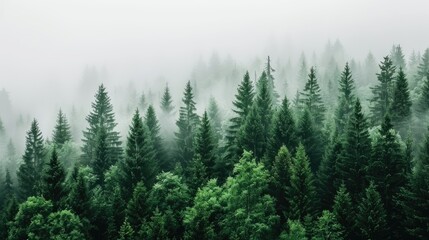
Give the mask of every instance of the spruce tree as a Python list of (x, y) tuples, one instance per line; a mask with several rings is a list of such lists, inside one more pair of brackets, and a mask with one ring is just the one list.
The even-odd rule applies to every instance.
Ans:
[(279, 100), (279, 95), (275, 89), (275, 87), (274, 78), (272, 73), (276, 70), (272, 68), (271, 63), (270, 56), (268, 56), (267, 59), (267, 61), (265, 69), (266, 76), (268, 83), (268, 90), (270, 94), (270, 97), (274, 106), (276, 106)]
[(111, 158), (112, 157), (109, 153), (108, 139), (108, 135), (105, 128), (99, 128), (96, 137), (96, 142), (94, 155), (95, 159), (91, 161), (91, 167), (93, 171), (97, 178), (96, 182), (97, 184), (102, 186), (104, 183), (105, 173), (109, 168), (112, 161)]
[(66, 174), (58, 158), (57, 152), (55, 146), (51, 155), (50, 160), (44, 172), (42, 188), (42, 194), (45, 199), (53, 202), (54, 208), (58, 209), (64, 203), (63, 200), (66, 195), (66, 190), (64, 184)]
[(53, 135), (52, 138), (53, 142), (59, 147), (60, 147), (65, 143), (69, 141), (71, 141), (72, 137), (70, 129), (70, 126), (65, 115), (62, 111), (61, 108), (58, 113), (56, 125), (54, 129)]
[(339, 85), (339, 89), (338, 106), (336, 112), (336, 119), (335, 117), (336, 125), (336, 130), (339, 135), (345, 134), (348, 122), (353, 112), (353, 108), (355, 99), (354, 90), (355, 90), (355, 86), (351, 71), (348, 63), (346, 63), (340, 79)]
[(344, 239), (355, 239), (357, 236), (354, 227), (354, 220), (350, 217), (355, 215), (354, 206), (350, 195), (347, 190), (345, 185), (341, 184), (336, 194), (334, 199), (333, 210), (332, 210), (339, 224), (343, 227), (344, 231)]
[(393, 100), (394, 78), (395, 71), (396, 69), (391, 59), (387, 55), (379, 66), (381, 72), (377, 73), (378, 85), (371, 88), (373, 97), (370, 99), (371, 105), (370, 107), (373, 123), (377, 125), (381, 124), (386, 114), (388, 114)]
[[(14, 197), (14, 192), (13, 183), (11, 177), (10, 172), (7, 168), (6, 171), (5, 179), (0, 188), (1, 197), (0, 198), (0, 207), (1, 209), (5, 209), (15, 196)], [(1, 217), (1, 212), (0, 215)]]
[(412, 103), (410, 97), (410, 93), (408, 87), (408, 82), (404, 72), (402, 68), (399, 68), (398, 74), (396, 78), (396, 83), (393, 97), (393, 101), (391, 107), (392, 121), (396, 129), (400, 131), (404, 137), (407, 130), (406, 127), (411, 119), (411, 107)]
[(43, 168), (44, 165), (45, 151), (42, 134), (39, 128), (38, 122), (34, 119), (31, 124), (31, 129), (27, 132), (25, 152), (23, 156), (23, 162), (20, 166), (17, 173), (18, 180), (19, 186), (19, 195), (21, 200), (23, 200), (30, 196), (36, 195), (40, 193)]
[(113, 165), (122, 158), (123, 151), (121, 147), (119, 132), (115, 131), (116, 123), (112, 105), (110, 102), (110, 98), (104, 85), (100, 85), (95, 96), (95, 102), (92, 103), (92, 110), (86, 118), (89, 125), (83, 133), (82, 160), (84, 164), (93, 165), (93, 162), (100, 158), (97, 154), (98, 150), (100, 134), (102, 131), (105, 136), (104, 144), (106, 153), (109, 157), (108, 162), (104, 163), (107, 167)]
[(184, 106), (180, 107), (180, 115), (178, 120), (176, 124), (179, 128), (177, 133), (175, 133), (177, 141), (177, 158), (184, 169), (186, 169), (186, 167), (192, 159), (194, 152), (194, 143), (195, 133), (199, 122), (199, 118), (195, 111), (196, 111), (194, 96), (190, 81), (188, 81), (185, 88), (184, 95), (183, 99), (182, 99)]
[(372, 181), (367, 189), (366, 187), (365, 194), (360, 202), (358, 206), (356, 218), (356, 227), (359, 231), (362, 239), (385, 239), (386, 235), (386, 212), (379, 193), (376, 189), (376, 187)]
[(392, 60), (394, 66), (398, 69), (400, 68), (405, 69), (406, 65), (405, 57), (402, 50), (402, 48), (399, 44), (397, 45), (393, 45), (390, 53), (390, 57)]
[(280, 217), (280, 226), (285, 224), (288, 216), (289, 206), (288, 197), (287, 193), (290, 186), (290, 170), (292, 159), (291, 155), (286, 147), (282, 146), (279, 150), (277, 155), (275, 158), (271, 171), (271, 175), (270, 192), (272, 196), (276, 199), (276, 209), (277, 213)]
[(161, 109), (163, 112), (163, 113), (168, 115), (172, 114), (173, 110), (174, 110), (174, 106), (172, 104), (172, 97), (170, 93), (170, 91), (168, 85), (166, 85), (163, 96), (162, 95), (161, 104)]
[(368, 127), (364, 114), (363, 114), (359, 99), (357, 99), (355, 105), (353, 114), (348, 125), (348, 127), (345, 145), (343, 156), (339, 160), (337, 168), (339, 180), (344, 182), (351, 195), (353, 200), (357, 200), (358, 195), (365, 189), (366, 180), (365, 182), (366, 169), (368, 161), (371, 156), (371, 140), (369, 136)]
[(154, 184), (156, 173), (156, 169), (155, 154), (152, 141), (149, 130), (143, 121), (137, 109), (134, 114), (128, 135), (125, 154), (125, 160), (121, 166), (122, 170), (121, 172), (122, 186), (127, 186), (127, 188), (123, 189), (124, 199), (127, 201), (131, 197), (133, 189), (135, 188), (138, 182), (143, 181), (148, 189)]
[(303, 222), (306, 217), (311, 217), (314, 213), (315, 208), (316, 190), (314, 184), (313, 172), (311, 172), (310, 165), (308, 158), (306, 154), (304, 146), (301, 143), (297, 148), (295, 157), (292, 160), (290, 171), (291, 176), (290, 179), (290, 187), (288, 191), (290, 209), (289, 214), (290, 214), (289, 218)]
[(129, 220), (125, 219), (123, 224), (121, 226), (119, 232), (119, 240), (134, 240), (135, 238), (135, 233), (132, 227), (128, 221)]
[(163, 171), (169, 171), (172, 167), (170, 162), (165, 151), (163, 140), (160, 134), (160, 125), (158, 120), (154, 109), (152, 105), (149, 105), (148, 109), (147, 109), (144, 121), (149, 131), (154, 150), (156, 163), (154, 167), (156, 167), (156, 172)]
[(215, 138), (216, 142), (219, 142), (221, 140), (222, 136), (221, 133), (222, 135), (222, 120), (220, 111), (217, 103), (214, 97), (211, 97), (209, 101), (208, 109), (207, 111), (208, 117), (210, 121), (212, 127), (212, 131)]
[(195, 149), (195, 154), (199, 155), (204, 166), (206, 170), (206, 175), (207, 179), (210, 179), (216, 177), (215, 171), (216, 155), (215, 156), (216, 150), (216, 145), (214, 141), (211, 124), (207, 112), (205, 111), (201, 120), (200, 124), (196, 138)]
[(327, 240), (325, 239), (334, 240), (343, 240), (344, 238), (344, 230), (342, 226), (338, 221), (333, 213), (327, 210), (322, 211), (322, 215), (318, 218), (317, 225), (314, 232), (314, 238), (312, 239), (319, 240)]
[(321, 91), (316, 75), (316, 71), (314, 67), (311, 67), (308, 75), (308, 79), (305, 85), (303, 92), (301, 92), (300, 100), (301, 104), (307, 108), (313, 118), (318, 120), (317, 122), (317, 126), (321, 126), (323, 122), (325, 113), (325, 107), (323, 103), (321, 95)]
[(149, 209), (148, 211), (147, 197), (148, 194), (144, 183), (142, 181), (137, 183), (136, 187), (134, 189), (132, 197), (128, 203), (125, 212), (129, 223), (133, 229), (140, 229), (140, 226), (147, 220)]
[(289, 102), (286, 96), (285, 96), (279, 109), (275, 115), (273, 125), (271, 132), (271, 137), (269, 142), (268, 159), (274, 159), (281, 146), (285, 146), (290, 149), (295, 149), (298, 144), (298, 137), (296, 125), (292, 112), (289, 106)]
[(68, 208), (79, 217), (84, 225), (85, 232), (87, 236), (91, 226), (89, 220), (93, 217), (92, 213), (92, 209), (91, 200), (88, 189), (84, 174), (81, 172), (77, 172), (76, 180), (71, 187), (67, 199), (67, 208)]
[(315, 174), (318, 168), (324, 152), (322, 142), (322, 137), (321, 133), (317, 128), (311, 116), (309, 110), (305, 109), (298, 124), (298, 133), (299, 139), (305, 148), (310, 162), (310, 167)]
[(427, 48), (422, 56), (418, 69), (416, 79), (417, 77), (417, 82), (424, 81), (427, 76), (429, 76), (429, 48)]

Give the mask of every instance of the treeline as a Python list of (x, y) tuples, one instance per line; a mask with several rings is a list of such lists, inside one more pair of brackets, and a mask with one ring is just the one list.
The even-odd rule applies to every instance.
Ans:
[[(291, 101), (285, 96), (281, 98), (275, 87), (274, 70), (268, 57), (265, 69), (255, 83), (246, 72), (238, 87), (233, 105), (234, 116), (224, 124), (222, 112), (213, 98), (201, 117), (197, 113), (193, 87), (189, 81), (185, 87), (174, 136), (167, 137), (163, 134), (160, 119), (174, 119), (175, 110), (168, 85), (160, 102), (161, 111), (157, 114), (152, 104), (143, 112), (136, 110), (131, 120), (126, 140), (122, 143), (109, 93), (101, 84), (96, 94), (79, 150), (73, 140), (70, 125), (65, 114), (60, 110), (51, 140), (44, 139), (37, 120), (33, 120), (27, 133), (25, 151), (22, 158), (18, 157), (12, 142), (7, 143), (0, 197), (0, 239), (15, 239), (429, 239), (429, 133), (426, 129), (429, 106), (429, 48), (425, 51), (414, 78), (421, 91), (410, 92), (401, 48), (394, 48), (392, 54), (383, 58), (376, 76), (378, 81), (372, 88), (368, 114), (363, 109), (351, 68), (346, 63), (339, 77), (337, 96), (334, 106), (325, 104), (315, 67), (309, 68), (303, 90)], [(0, 134), (5, 134), (0, 124)]]

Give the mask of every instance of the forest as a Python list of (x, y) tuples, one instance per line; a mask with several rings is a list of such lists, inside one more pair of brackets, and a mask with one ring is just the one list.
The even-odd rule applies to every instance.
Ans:
[[(264, 239), (429, 239), (429, 47), (421, 54), (415, 51), (407, 58), (400, 45), (394, 45), (386, 56), (376, 60), (370, 52), (363, 63), (341, 58), (342, 45), (338, 41), (327, 46), (327, 52), (320, 61), (308, 61), (303, 53), (294, 71), (291, 64), (262, 57), (260, 70), (254, 73), (234, 66), (233, 60), (220, 61), (216, 54), (209, 65), (197, 64), (192, 78), (177, 88), (165, 83), (159, 92), (137, 92), (131, 87), (119, 93), (104, 83), (103, 76), (96, 68), (85, 68), (80, 94), (87, 107), (59, 108), (52, 132), (42, 132), (39, 120), (24, 113), (13, 114), (14, 107), (5, 88), (0, 94), (0, 239), (16, 240), (33, 239)], [(209, 88), (224, 89), (215, 96), (207, 92)], [(95, 92), (88, 92), (89, 86), (94, 86)]]

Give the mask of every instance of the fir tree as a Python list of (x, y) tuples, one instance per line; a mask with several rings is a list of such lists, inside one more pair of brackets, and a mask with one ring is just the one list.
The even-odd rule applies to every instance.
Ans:
[(398, 69), (400, 68), (405, 69), (406, 65), (405, 57), (402, 50), (402, 48), (399, 44), (397, 45), (393, 45), (390, 53), (390, 57), (392, 60), (394, 66)]
[(354, 209), (351, 197), (347, 190), (345, 184), (341, 184), (335, 196), (334, 201), (333, 208), (333, 212), (339, 224), (343, 227), (344, 231), (344, 239), (355, 239), (356, 235), (354, 227), (354, 220), (350, 217), (355, 215)]
[(344, 230), (342, 226), (341, 226), (333, 213), (327, 210), (323, 210), (322, 215), (318, 218), (317, 225), (315, 231), (315, 235), (313, 239), (318, 240), (340, 240), (344, 239)]
[(156, 176), (155, 153), (153, 149), (153, 145), (148, 127), (143, 122), (138, 110), (134, 113), (127, 140), (125, 159), (122, 165), (121, 177), (123, 186), (128, 186), (123, 192), (126, 202), (131, 197), (133, 189), (134, 189), (138, 182), (143, 181), (148, 189), (153, 185)]
[(295, 149), (298, 144), (298, 137), (295, 120), (291, 111), (287, 97), (285, 96), (280, 107), (275, 116), (270, 139), (269, 144), (268, 159), (274, 159), (277, 153), (281, 146), (286, 146), (290, 149)]
[(394, 92), (392, 106), (391, 104), (392, 121), (397, 129), (401, 132), (403, 137), (405, 135), (407, 123), (411, 120), (411, 107), (412, 103), (410, 97), (410, 93), (408, 87), (408, 82), (402, 68), (400, 68), (396, 79), (396, 84)]
[(376, 186), (371, 182), (369, 186), (365, 191), (365, 194), (358, 206), (358, 209), (356, 217), (356, 228), (359, 229), (361, 237), (364, 239), (385, 239), (386, 235), (386, 212), (383, 205), (379, 192), (376, 190)]
[(349, 119), (353, 112), (353, 107), (355, 99), (354, 91), (355, 87), (354, 82), (350, 68), (347, 62), (342, 73), (341, 73), (339, 92), (340, 94), (338, 98), (338, 102), (339, 104), (336, 111), (336, 130), (339, 135), (345, 134)]
[(51, 155), (50, 160), (44, 172), (42, 188), (42, 194), (46, 200), (51, 200), (57, 210), (63, 203), (63, 200), (66, 195), (66, 192), (64, 184), (65, 178), (65, 172), (58, 158), (57, 152), (55, 146)]
[(216, 98), (211, 97), (209, 101), (209, 104), (207, 112), (208, 116), (209, 119), (212, 127), (212, 131), (215, 138), (216, 142), (219, 142), (221, 139), (221, 134), (222, 128), (221, 130), (222, 121), (221, 114), (217, 103), (215, 99)]
[(311, 216), (314, 214), (315, 204), (316, 191), (315, 189), (313, 175), (311, 171), (309, 161), (307, 156), (305, 150), (304, 146), (300, 144), (297, 149), (295, 157), (292, 160), (290, 171), (291, 176), (290, 179), (290, 187), (288, 191), (289, 200), (290, 208), (289, 214), (291, 219), (303, 221), (307, 216)]
[(1, 197), (0, 198), (0, 208), (5, 209), (6, 209), (6, 207), (12, 199), (12, 198), (16, 197), (14, 195), (13, 183), (11, 177), (10, 172), (7, 168), (6, 171), (5, 179), (0, 188)]
[(361, 107), (359, 99), (357, 99), (355, 105), (353, 114), (348, 125), (347, 133), (344, 151), (343, 155), (340, 159), (337, 167), (339, 180), (344, 182), (351, 195), (353, 200), (356, 200), (358, 195), (364, 190), (366, 182), (364, 178), (366, 174), (366, 168), (368, 164), (368, 161), (371, 155), (371, 141), (369, 135), (367, 123)]
[(196, 138), (195, 149), (195, 153), (199, 155), (205, 167), (206, 171), (206, 175), (207, 179), (211, 179), (211, 178), (215, 177), (215, 167), (216, 159), (215, 150), (216, 146), (213, 140), (213, 135), (211, 125), (207, 112), (205, 111), (202, 118)]
[(135, 233), (132, 227), (126, 218), (124, 222), (121, 226), (119, 232), (119, 240), (131, 240), (135, 239)]
[(304, 89), (301, 93), (300, 101), (308, 110), (313, 118), (318, 120), (318, 127), (322, 124), (324, 119), (325, 109), (320, 92), (321, 92), (320, 87), (317, 81), (316, 75), (316, 71), (314, 67), (311, 67), (308, 75), (308, 79), (305, 85)]
[(180, 109), (180, 116), (176, 124), (180, 130), (175, 134), (177, 139), (177, 145), (178, 149), (177, 156), (179, 162), (185, 170), (188, 164), (192, 159), (194, 152), (194, 142), (195, 132), (197, 128), (199, 121), (199, 116), (195, 113), (196, 109), (194, 100), (194, 96), (190, 82), (188, 81), (184, 92), (184, 96), (182, 100), (184, 105)]
[(133, 229), (140, 229), (140, 226), (145, 222), (148, 215), (149, 210), (148, 209), (147, 199), (148, 195), (145, 185), (143, 182), (139, 182), (134, 189), (134, 191), (132, 197), (128, 203), (125, 212), (129, 223)]
[(418, 66), (417, 77), (416, 75), (417, 81), (417, 82), (424, 81), (426, 81), (423, 79), (427, 78), (428, 75), (429, 77), (429, 48), (427, 48), (422, 56), (420, 63)]
[(60, 147), (65, 143), (68, 141), (71, 141), (72, 137), (70, 130), (70, 126), (65, 115), (62, 111), (61, 108), (58, 113), (56, 125), (53, 134), (52, 139), (55, 144)]
[(76, 172), (76, 179), (73, 183), (69, 192), (67, 199), (67, 208), (68, 208), (79, 217), (84, 225), (84, 231), (87, 236), (89, 235), (89, 231), (92, 226), (89, 221), (93, 217), (92, 212), (91, 199), (88, 190), (87, 183), (84, 176), (83, 172)]
[(387, 55), (379, 66), (380, 70), (380, 73), (377, 73), (377, 77), (379, 84), (371, 88), (373, 96), (370, 100), (371, 104), (370, 108), (373, 121), (376, 125), (381, 123), (387, 113), (388, 115), (393, 100), (394, 74), (396, 69), (391, 59)]
[(280, 217), (280, 227), (286, 222), (287, 218), (287, 214), (289, 210), (289, 205), (287, 192), (290, 186), (290, 170), (292, 159), (291, 155), (286, 147), (282, 146), (279, 150), (277, 155), (274, 161), (271, 172), (272, 178), (270, 186), (270, 190), (271, 194), (276, 200), (276, 209), (277, 213)]
[(161, 104), (161, 109), (163, 112), (163, 113), (168, 115), (172, 114), (173, 110), (174, 110), (174, 106), (172, 104), (172, 97), (170, 93), (170, 91), (168, 85), (166, 85), (163, 96), (162, 95)]
[(42, 134), (39, 128), (38, 122), (34, 119), (32, 123), (29, 131), (27, 132), (25, 152), (23, 156), (23, 164), (21, 164), (17, 173), (18, 180), (19, 186), (19, 193), (20, 199), (24, 200), (28, 197), (40, 193), (41, 187), (42, 174), (43, 170), (45, 154), (45, 147), (44, 149)]
[(89, 125), (83, 133), (83, 142), (82, 153), (83, 151), (82, 159), (83, 163), (89, 165), (93, 165), (93, 161), (100, 160), (100, 158), (97, 154), (100, 144), (99, 141), (101, 131), (105, 137), (104, 144), (106, 153), (109, 157), (108, 160), (105, 164), (107, 167), (112, 165), (122, 158), (122, 151), (119, 132), (115, 131), (116, 123), (112, 105), (110, 102), (110, 98), (104, 86), (100, 85), (95, 96), (95, 102), (92, 103), (92, 110), (86, 119)]
[(265, 66), (265, 71), (268, 83), (268, 92), (269, 90), (271, 100), (273, 105), (277, 105), (279, 97), (280, 97), (276, 90), (275, 89), (274, 78), (272, 74), (274, 71), (275, 73), (275, 69), (272, 68), (271, 63), (270, 57), (268, 55), (267, 59), (266, 68)]
[(96, 143), (94, 155), (95, 159), (91, 162), (91, 166), (95, 175), (96, 175), (97, 179), (96, 183), (103, 186), (104, 182), (105, 172), (109, 169), (111, 161), (111, 156), (108, 151), (109, 150), (108, 143), (108, 135), (105, 128), (100, 128), (98, 131), (96, 138)]
[(160, 133), (160, 125), (158, 120), (154, 108), (150, 104), (146, 112), (145, 119), (145, 123), (148, 128), (151, 139), (153, 145), (156, 162), (154, 167), (156, 167), (156, 172), (163, 171), (169, 171), (172, 167), (170, 162), (165, 151), (164, 145)]

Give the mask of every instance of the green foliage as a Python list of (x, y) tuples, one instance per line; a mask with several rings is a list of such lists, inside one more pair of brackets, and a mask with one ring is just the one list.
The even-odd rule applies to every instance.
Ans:
[(220, 110), (218, 105), (214, 97), (211, 97), (209, 101), (208, 110), (207, 109), (208, 118), (210, 121), (212, 128), (212, 129), (216, 142), (219, 142), (222, 137), (222, 118)]
[(66, 190), (64, 185), (66, 174), (58, 158), (55, 146), (51, 155), (50, 160), (44, 172), (43, 178), (42, 189), (42, 194), (46, 200), (51, 200), (56, 210), (63, 204), (64, 204), (63, 200), (66, 195)]
[(288, 232), (284, 232), (280, 235), (280, 239), (283, 240), (307, 240), (305, 228), (303, 226), (298, 220), (288, 220)]
[(61, 109), (60, 109), (58, 113), (57, 120), (54, 130), (53, 134), (52, 139), (55, 144), (60, 147), (65, 143), (72, 140), (72, 134), (71, 136), (70, 126), (64, 113), (63, 113)]
[(172, 165), (167, 156), (164, 145), (163, 140), (160, 135), (160, 125), (158, 120), (154, 109), (151, 104), (147, 109), (144, 121), (148, 129), (149, 133), (151, 137), (151, 141), (153, 145), (154, 152), (154, 156), (157, 162), (154, 164), (156, 168), (156, 172), (161, 171), (167, 171), (172, 169)]
[(406, 62), (405, 57), (402, 50), (402, 48), (399, 44), (397, 45), (393, 45), (390, 53), (390, 57), (392, 60), (394, 66), (398, 69), (400, 68), (405, 69), (406, 65)]
[(335, 120), (336, 124), (336, 130), (339, 135), (343, 135), (346, 131), (347, 125), (349, 120), (353, 113), (353, 109), (355, 98), (354, 92), (355, 86), (351, 71), (348, 63), (346, 63), (340, 79), (339, 85), (339, 89), (338, 106), (336, 110), (336, 116)]
[(139, 182), (134, 189), (133, 195), (129, 202), (128, 203), (125, 211), (126, 213), (127, 224), (129, 224), (132, 228), (133, 229), (140, 229), (140, 227), (145, 221), (149, 214), (148, 205), (147, 201), (148, 195), (146, 188), (143, 182)]
[(120, 229), (119, 234), (119, 240), (131, 240), (135, 239), (135, 234), (134, 230), (130, 224), (127, 220), (126, 218)]
[(301, 91), (300, 102), (310, 113), (313, 118), (318, 120), (317, 124), (319, 127), (323, 123), (325, 112), (325, 107), (322, 100), (321, 93), (320, 95), (321, 90), (317, 80), (315, 67), (311, 67), (308, 75), (308, 79), (305, 85), (303, 92)]
[(29, 239), (36, 240), (50, 239), (55, 240), (79, 240), (84, 239), (84, 235), (82, 231), (83, 227), (82, 223), (78, 217), (68, 210), (63, 210), (49, 214), (47, 220), (43, 218), (43, 216), (39, 214), (33, 218), (29, 227)]
[(412, 104), (408, 87), (408, 82), (404, 72), (401, 67), (396, 78), (396, 85), (394, 90), (393, 101), (391, 107), (392, 121), (395, 126), (395, 128), (401, 131), (403, 137), (408, 130), (407, 127), (408, 124), (411, 120), (411, 108)]
[(172, 97), (170, 93), (170, 91), (168, 85), (165, 88), (164, 93), (161, 100), (161, 109), (163, 112), (163, 113), (168, 115), (172, 114), (173, 110), (174, 110), (174, 106), (172, 104)]
[(325, 210), (321, 213), (323, 214), (318, 219), (314, 238), (312, 239), (319, 240), (340, 240), (344, 239), (343, 234), (344, 236), (344, 231), (342, 227), (338, 222), (335, 215), (332, 212)]
[(216, 157), (215, 153), (216, 147), (214, 140), (211, 124), (207, 112), (205, 111), (201, 120), (200, 124), (196, 138), (195, 149), (195, 154), (199, 155), (200, 158), (204, 166), (205, 170), (202, 174), (206, 179), (210, 179), (215, 177), (215, 169)]
[(354, 220), (350, 217), (355, 215), (354, 206), (350, 195), (347, 191), (346, 187), (343, 183), (338, 190), (335, 196), (333, 207), (333, 213), (336, 219), (341, 226), (344, 230), (344, 239), (352, 239), (356, 238), (354, 226)]

